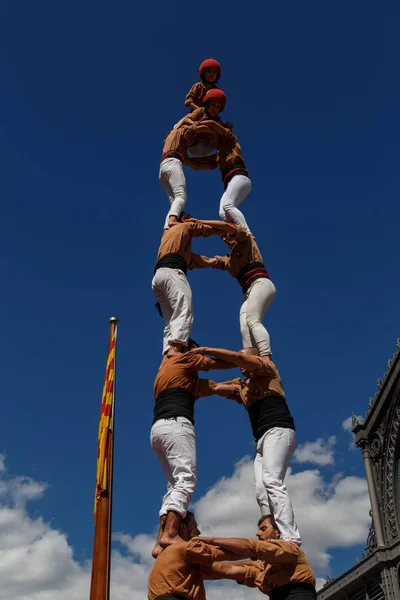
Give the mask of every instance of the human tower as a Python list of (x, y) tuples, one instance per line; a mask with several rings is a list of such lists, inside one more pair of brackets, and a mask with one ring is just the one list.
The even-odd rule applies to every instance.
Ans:
[[(159, 177), (170, 203), (159, 248), (152, 286), (159, 310), (165, 321), (163, 337), (163, 356), (154, 384), (155, 403), (151, 437), (151, 444), (162, 466), (168, 486), (159, 514), (159, 532), (152, 554), (156, 560), (149, 578), (149, 600), (190, 598), (194, 600), (205, 598), (203, 578), (230, 578), (270, 594), (272, 589), (290, 584), (305, 586), (308, 594), (315, 595), (315, 580), (301, 547), (301, 539), (290, 498), (284, 480), (290, 458), (296, 446), (295, 425), (287, 404), (281, 378), (272, 358), (270, 336), (262, 321), (267, 309), (275, 299), (276, 291), (266, 269), (256, 241), (239, 206), (251, 190), (251, 181), (243, 159), (241, 147), (231, 124), (222, 120), (220, 116), (226, 105), (226, 95), (217, 85), (221, 75), (221, 65), (215, 59), (206, 59), (200, 66), (200, 81), (189, 90), (185, 104), (191, 111), (176, 124), (165, 140)], [(230, 539), (200, 538), (194, 515), (188, 509), (197, 482), (194, 407), (196, 399), (215, 394), (240, 403), (248, 412), (256, 444), (254, 464), (255, 495), (261, 511), (256, 540), (236, 540), (236, 547)], [(192, 293), (187, 276), (188, 269), (207, 268), (226, 270), (237, 280), (243, 296), (239, 317), (243, 348), (239, 352), (221, 348), (200, 347), (190, 336), (193, 323)], [(224, 189), (219, 208), (220, 220), (197, 220), (184, 211), (187, 201), (184, 165), (198, 171), (220, 168)], [(228, 247), (228, 255), (209, 257), (192, 252), (192, 238), (218, 235)], [(238, 368), (242, 369), (242, 377), (220, 383), (199, 378), (198, 371)], [(277, 548), (283, 564), (291, 563), (291, 571), (277, 582), (268, 566), (273, 553), (276, 562)], [(233, 566), (225, 561), (239, 558), (260, 558), (257, 564), (251, 561)], [(293, 560), (301, 569), (293, 568)], [(205, 566), (213, 571), (207, 574)]]

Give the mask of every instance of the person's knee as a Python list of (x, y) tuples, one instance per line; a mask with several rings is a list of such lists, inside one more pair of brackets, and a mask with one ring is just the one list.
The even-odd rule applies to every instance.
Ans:
[(258, 502), (265, 494), (265, 488), (261, 481), (255, 483), (255, 495)]
[(232, 201), (228, 201), (223, 204), (223, 208), (226, 215), (232, 214), (232, 211), (234, 214), (236, 208)]
[(246, 323), (248, 328), (251, 330), (261, 324), (261, 320), (260, 319), (257, 315), (251, 314), (247, 314), (246, 319)]
[(189, 493), (193, 493), (196, 487), (197, 483), (197, 475), (193, 472), (187, 472), (178, 476), (175, 482), (175, 488), (177, 489), (184, 490)]
[(195, 481), (190, 482), (188, 481), (183, 484), (178, 485), (174, 486), (174, 492), (172, 492), (172, 494), (176, 493), (180, 497), (188, 504), (190, 503), (191, 499), (196, 487), (196, 481)]
[(264, 486), (267, 491), (270, 492), (274, 490), (286, 491), (286, 487), (283, 480), (278, 474), (265, 472), (262, 477)]

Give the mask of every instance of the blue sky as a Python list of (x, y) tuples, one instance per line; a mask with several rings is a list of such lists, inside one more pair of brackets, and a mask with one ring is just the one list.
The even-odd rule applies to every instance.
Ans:
[[(68, 535), (78, 561), (92, 556), (92, 510), (99, 408), (106, 356), (109, 316), (121, 318), (117, 352), (118, 376), (114, 529), (134, 535), (154, 529), (164, 485), (163, 475), (148, 443), (153, 404), (152, 384), (160, 359), (163, 322), (155, 311), (150, 284), (168, 201), (158, 181), (159, 158), (166, 133), (185, 112), (184, 99), (204, 58), (213, 57), (222, 62), (221, 86), (229, 97), (224, 117), (234, 122), (254, 187), (243, 208), (278, 292), (265, 320), (272, 337), (272, 348), (296, 422), (299, 444), (336, 435), (335, 465), (318, 466), (328, 481), (337, 473), (364, 477), (360, 452), (348, 449), (350, 438), (340, 425), (353, 412), (362, 415), (399, 337), (399, 291), (398, 264), (400, 96), (399, 71), (400, 8), (396, 2), (309, 2), (190, 5), (182, 2), (134, 4), (126, 1), (32, 2), (21, 0), (0, 5), (1, 120), (0, 137), (2, 227), (0, 261), (3, 280), (1, 342), (3, 416), (0, 427), (0, 450), (6, 453), (9, 471), (49, 483), (50, 488), (32, 510)], [(253, 452), (251, 432), (244, 410), (219, 398), (200, 400), (196, 418), (199, 482), (196, 498), (200, 498), (220, 477), (232, 475), (235, 461)], [(203, 345), (239, 348), (240, 288), (228, 274), (207, 270), (189, 273), (196, 307), (193, 336)], [(188, 211), (201, 218), (217, 218), (222, 187), (218, 172), (188, 172)], [(332, 551), (332, 573), (337, 575), (350, 565), (359, 549)], [(194, 250), (210, 255), (226, 253), (221, 240), (212, 238), (195, 242)], [(306, 468), (293, 462), (293, 472)]]

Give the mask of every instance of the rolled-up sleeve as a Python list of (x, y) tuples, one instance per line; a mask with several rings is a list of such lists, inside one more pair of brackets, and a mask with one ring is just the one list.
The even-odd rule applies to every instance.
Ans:
[(271, 564), (285, 564), (298, 562), (297, 561), (300, 554), (300, 550), (297, 544), (280, 540), (260, 541), (256, 539), (252, 539), (251, 541), (256, 552), (257, 559), (264, 561)]
[(238, 581), (237, 584), (252, 588), (259, 587), (257, 584), (257, 579), (262, 573), (261, 569), (252, 564), (253, 565), (242, 565), (245, 566), (245, 577), (242, 581)]
[(242, 385), (243, 380), (240, 379), (242, 378), (238, 378), (233, 380), (225, 382), (221, 382), (216, 385), (224, 386), (224, 397), (230, 400), (233, 400), (243, 404), (241, 395)]
[(196, 221), (190, 223), (191, 225), (191, 233), (193, 237), (208, 237), (212, 235), (220, 233), (221, 232), (215, 229), (210, 225), (207, 225)]
[(222, 561), (231, 560), (236, 556), (232, 553), (216, 548), (215, 546), (209, 545), (199, 540), (192, 540), (188, 543), (186, 551), (187, 556), (192, 563), (196, 564), (209, 565), (216, 561)]
[(201, 268), (205, 268), (209, 266), (208, 262), (209, 258), (192, 252), (191, 254), (191, 258), (190, 263), (188, 266), (189, 269)]
[(192, 102), (196, 103), (199, 99), (201, 97), (202, 91), (202, 86), (201, 82), (197, 82), (199, 83), (194, 84), (187, 94), (185, 101), (185, 106), (189, 106), (191, 102)]
[(215, 391), (214, 390), (215, 383), (208, 380), (199, 378), (195, 388), (194, 395), (196, 399), (202, 397), (208, 397), (214, 395)]
[(213, 257), (215, 258), (217, 262), (215, 268), (214, 266), (215, 269), (226, 270), (228, 267), (230, 260), (230, 255), (225, 255), (227, 256), (217, 256)]

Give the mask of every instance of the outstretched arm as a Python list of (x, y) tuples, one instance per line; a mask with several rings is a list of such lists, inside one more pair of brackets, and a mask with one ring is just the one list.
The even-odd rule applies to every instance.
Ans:
[(261, 365), (260, 362), (259, 357), (225, 349), (204, 347), (194, 349), (194, 352), (204, 355), (209, 355), (215, 358), (223, 360), (233, 364), (238, 367), (250, 372), (259, 369)]
[[(236, 365), (230, 362), (223, 359), (217, 358), (213, 358), (213, 363), (209, 363), (208, 368), (208, 369), (213, 370), (223, 370), (235, 368)], [(193, 352), (196, 350), (194, 348)]]
[(186, 103), (185, 101), (185, 106), (194, 110), (201, 108), (201, 107), (196, 104), (195, 102), (191, 101), (187, 101)]
[(221, 549), (232, 553), (241, 557), (254, 559), (257, 558), (255, 547), (250, 539), (242, 538), (228, 538), (206, 537), (198, 537), (193, 540), (198, 540), (210, 546), (217, 546)]
[(239, 560), (239, 558), (247, 558), (244, 556), (240, 557), (235, 553), (219, 548), (216, 548), (214, 544), (211, 545), (204, 543), (202, 539), (198, 538), (193, 538), (186, 547), (186, 554), (192, 564), (198, 564), (209, 565), (216, 561), (230, 561)]
[(230, 400), (233, 400), (240, 404), (243, 404), (240, 393), (241, 388), (243, 380), (240, 378), (238, 378), (233, 380), (225, 382), (218, 382), (220, 383), (213, 382), (213, 394), (223, 397)]
[(210, 226), (219, 231), (216, 233), (226, 233), (234, 236), (237, 232), (237, 229), (235, 225), (229, 222), (214, 220), (198, 220), (199, 223)]
[(178, 121), (178, 122), (174, 127), (174, 129), (178, 129), (186, 125), (190, 126), (194, 124), (194, 120), (191, 119), (190, 116), (187, 115)]
[(236, 581), (243, 581), (246, 577), (246, 567), (242, 565), (235, 565), (234, 563), (220, 562), (215, 562), (205, 570), (205, 575), (204, 579), (232, 579)]
[[(241, 403), (240, 396), (237, 392), (238, 400), (236, 397), (233, 390), (234, 387), (239, 388), (236, 386), (230, 385), (230, 382), (218, 383), (212, 380), (208, 379), (199, 378), (196, 387), (196, 396), (201, 397), (208, 397), (213, 395), (217, 395), (226, 397), (230, 399), (233, 399)], [(226, 388), (226, 393), (221, 393), (221, 386)], [(233, 380), (234, 383), (237, 380)]]
[(205, 131), (206, 127), (212, 130), (220, 136), (222, 137), (225, 142), (229, 143), (233, 146), (236, 144), (237, 140), (236, 136), (235, 136), (230, 128), (226, 127), (222, 124), (210, 119), (205, 119), (198, 123), (200, 124), (198, 126), (199, 131)]
[(199, 379), (196, 386), (196, 394), (199, 398), (203, 397), (207, 397), (211, 396), (215, 394), (215, 388), (217, 384), (212, 380), (199, 378)]
[(261, 560), (267, 563), (274, 564), (288, 564), (297, 562), (301, 551), (298, 545), (292, 542), (277, 540), (264, 540), (237, 538), (198, 537), (197, 537), (193, 540), (201, 541), (209, 547), (216, 546), (221, 550), (239, 555), (243, 557)]
[(210, 258), (203, 255), (199, 255), (195, 253), (191, 253), (191, 260), (188, 266), (189, 270), (197, 268), (215, 268), (217, 263), (217, 258)]

